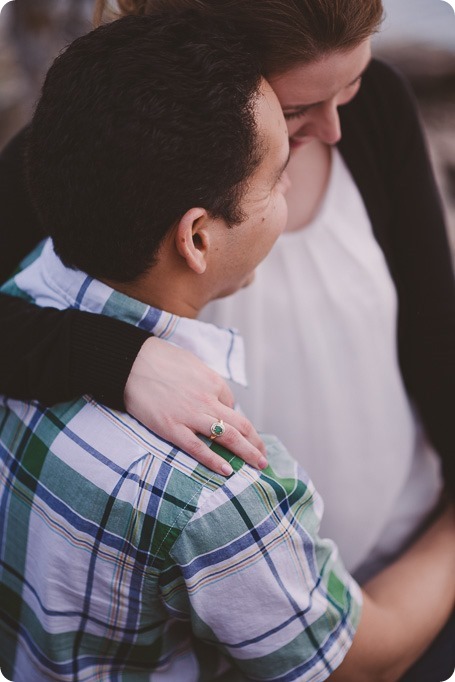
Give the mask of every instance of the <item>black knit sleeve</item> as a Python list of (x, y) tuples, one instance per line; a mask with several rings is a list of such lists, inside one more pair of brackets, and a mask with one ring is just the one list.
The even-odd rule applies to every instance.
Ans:
[[(87, 393), (111, 407), (122, 409), (124, 388), (133, 362), (143, 343), (149, 336), (146, 332), (115, 319), (74, 310), (60, 311), (48, 308), (43, 309), (16, 298), (0, 294), (0, 393), (24, 400), (37, 399), (46, 404), (53, 404)], [(8, 277), (20, 259), (44, 237), (27, 194), (23, 172), (23, 149), (26, 132), (22, 131), (0, 154), (0, 274), (3, 281)]]
[(446, 481), (455, 495), (455, 432), (453, 416), (455, 401), (455, 291), (453, 270), (442, 208), (413, 98), (405, 84), (396, 81), (394, 101), (400, 102), (394, 124), (402, 132), (396, 144), (393, 181), (396, 230), (392, 236), (400, 302), (400, 360), (406, 382), (426, 428), (427, 434), (442, 458)]
[(50, 405), (88, 393), (101, 402), (117, 409), (124, 409), (123, 392), (132, 365), (142, 345), (149, 335), (140, 329), (109, 317), (73, 310), (58, 311), (51, 308), (41, 308), (10, 296), (0, 295), (0, 317), (3, 332), (0, 336), (0, 393), (23, 400), (37, 399), (45, 404)]
[[(397, 289), (399, 304), (399, 317), (398, 322), (400, 363), (405, 384), (422, 420), (429, 438), (441, 457), (446, 481), (455, 494), (455, 432), (453, 414), (455, 402), (455, 292), (453, 271), (443, 212), (413, 94), (402, 76), (386, 65), (376, 61), (372, 66), (364, 97), (365, 103), (364, 118), (369, 117), (369, 137), (375, 144), (375, 164), (382, 176), (381, 183), (385, 189), (383, 198), (387, 197), (389, 219), (384, 221), (383, 241)], [(382, 209), (379, 199), (376, 204), (376, 213)]]

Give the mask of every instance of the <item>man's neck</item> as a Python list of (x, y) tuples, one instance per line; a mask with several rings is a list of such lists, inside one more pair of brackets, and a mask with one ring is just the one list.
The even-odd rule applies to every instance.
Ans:
[(184, 286), (182, 280), (175, 277), (164, 277), (154, 268), (144, 276), (134, 282), (120, 283), (107, 280), (103, 280), (106, 285), (117, 291), (156, 309), (165, 311), (180, 317), (195, 319), (203, 307), (209, 302), (197, 291), (189, 285)]

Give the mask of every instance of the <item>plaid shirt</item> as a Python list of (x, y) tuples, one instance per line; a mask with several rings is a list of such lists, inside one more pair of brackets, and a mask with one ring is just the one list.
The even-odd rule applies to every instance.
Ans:
[[(128, 416), (107, 408), (86, 396), (48, 409), (39, 403), (2, 399), (0, 413), (0, 663), (3, 674), (17, 682), (39, 682), (44, 680), (189, 682), (197, 680), (323, 680), (340, 664), (351, 644), (360, 613), (361, 593), (339, 560), (334, 544), (317, 536), (323, 505), (311, 482), (275, 438), (265, 437), (270, 465), (263, 473), (253, 469), (216, 444), (211, 445), (234, 465), (234, 474), (227, 479), (211, 472)], [(115, 291), (80, 272), (63, 267), (49, 242), (3, 290), (36, 301), (40, 306), (75, 307), (120, 318), (192, 350), (226, 378), (243, 381), (241, 340), (233, 332), (150, 308)]]

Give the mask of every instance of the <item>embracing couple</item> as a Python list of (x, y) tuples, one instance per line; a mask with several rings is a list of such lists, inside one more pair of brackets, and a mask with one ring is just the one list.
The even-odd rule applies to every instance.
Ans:
[[(450, 620), (455, 600), (455, 527), (450, 495), (454, 488), (453, 435), (447, 420), (451, 369), (441, 350), (453, 317), (453, 285), (442, 217), (414, 105), (399, 75), (371, 58), (369, 40), (383, 17), (380, 0), (224, 1), (119, 2), (124, 16), (75, 41), (51, 66), (32, 122), (2, 154), (2, 170), (14, 167), (4, 208), (32, 251), (2, 290), (0, 314), (5, 322), (9, 363), (2, 357), (0, 425), (0, 665), (4, 676), (17, 682), (57, 680), (399, 680), (438, 682), (450, 667)], [(245, 416), (232, 408), (232, 395), (224, 380), (246, 385), (243, 339), (229, 325), (235, 308), (254, 368), (248, 416), (281, 437), (258, 435)], [(433, 279), (424, 292), (418, 265), (425, 261)], [(41, 228), (48, 238), (36, 246)]]

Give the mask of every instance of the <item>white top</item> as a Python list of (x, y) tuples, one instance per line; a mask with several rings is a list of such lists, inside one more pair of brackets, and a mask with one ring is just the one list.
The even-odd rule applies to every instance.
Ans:
[(403, 386), (397, 358), (397, 295), (383, 254), (374, 237), (367, 212), (357, 188), (337, 149), (333, 153), (331, 176), (323, 203), (314, 221), (304, 229), (284, 234), (258, 269), (254, 284), (230, 297), (209, 304), (201, 317), (220, 325), (238, 327), (245, 340), (250, 389), (235, 390), (244, 411), (259, 430), (275, 433), (307, 470), (324, 499), (325, 512), (320, 532), (336, 541), (347, 567), (353, 572), (361, 567), (363, 575), (386, 563), (388, 558), (399, 550), (438, 500), (441, 484), (438, 460), (424, 439)]

